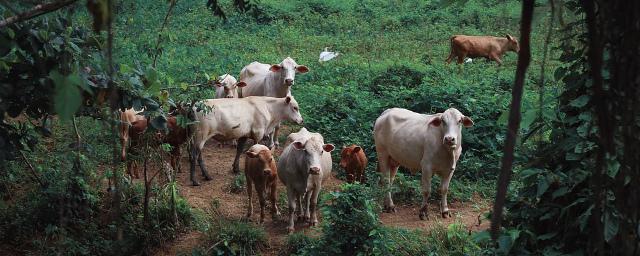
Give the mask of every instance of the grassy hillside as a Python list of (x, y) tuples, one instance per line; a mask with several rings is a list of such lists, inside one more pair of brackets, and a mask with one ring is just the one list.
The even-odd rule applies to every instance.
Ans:
[[(161, 42), (162, 54), (158, 59), (158, 68), (167, 79), (168, 87), (177, 87), (181, 83), (196, 83), (205, 81), (205, 73), (212, 76), (228, 73), (238, 76), (241, 68), (251, 62), (277, 63), (288, 56), (309, 67), (311, 72), (297, 76), (293, 92), (299, 101), (307, 126), (324, 134), (330, 142), (337, 144), (356, 143), (365, 145), (370, 158), (374, 157), (371, 135), (373, 121), (385, 108), (402, 107), (425, 113), (438, 112), (450, 107), (456, 107), (476, 121), (476, 126), (465, 131), (466, 151), (460, 166), (461, 172), (471, 177), (495, 175), (499, 146), (502, 141), (502, 123), (498, 124), (499, 118), (509, 102), (517, 55), (511, 51), (504, 56), (504, 65), (500, 67), (493, 62), (478, 59), (459, 72), (455, 65), (446, 66), (444, 61), (449, 53), (449, 37), (458, 34), (502, 36), (508, 34), (518, 37), (520, 5), (518, 1), (467, 1), (463, 4), (443, 4), (439, 1), (261, 1), (255, 14), (241, 14), (232, 10), (230, 3), (226, 3), (228, 20), (215, 17), (200, 0), (178, 1)], [(151, 54), (156, 44), (157, 35), (169, 5), (161, 1), (135, 1), (119, 5), (119, 11), (116, 42), (118, 62), (131, 66), (137, 61), (147, 64), (152, 62)], [(525, 112), (538, 103), (536, 84), (546, 28), (545, 9), (540, 9), (533, 35), (533, 58), (525, 96)], [(199, 91), (174, 89), (171, 94), (176, 98), (212, 97), (212, 90)], [(327, 63), (317, 63), (318, 54), (325, 46), (340, 52), (341, 56)], [(524, 131), (538, 113), (530, 110), (525, 116)], [(552, 74), (556, 64), (551, 62), (547, 64), (547, 75)], [(554, 112), (554, 104), (546, 104), (546, 115)]]

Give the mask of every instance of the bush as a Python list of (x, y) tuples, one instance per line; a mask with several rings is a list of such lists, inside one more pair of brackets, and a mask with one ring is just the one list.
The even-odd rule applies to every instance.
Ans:
[(318, 248), (319, 239), (307, 236), (302, 233), (295, 233), (288, 236), (285, 246), (280, 252), (279, 255), (308, 255), (313, 248)]
[(218, 220), (211, 226), (207, 232), (207, 237), (205, 243), (193, 251), (192, 255), (255, 255), (259, 254), (261, 250), (268, 247), (268, 242), (265, 230), (261, 227), (251, 223), (235, 220), (228, 220), (217, 215)]
[(231, 187), (229, 188), (231, 192), (237, 194), (241, 193), (246, 190), (246, 178), (244, 174), (242, 173), (239, 174), (234, 176), (233, 181), (229, 186)]

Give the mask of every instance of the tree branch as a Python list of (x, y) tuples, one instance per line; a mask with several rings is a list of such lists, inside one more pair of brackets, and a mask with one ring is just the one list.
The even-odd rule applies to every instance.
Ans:
[(504, 148), (504, 154), (502, 159), (501, 172), (499, 177), (496, 197), (493, 210), (491, 225), (491, 235), (494, 241), (497, 240), (501, 224), (503, 207), (505, 202), (507, 189), (511, 178), (514, 155), (515, 145), (521, 119), (521, 104), (526, 71), (529, 65), (531, 55), (530, 46), (530, 41), (531, 27), (534, 5), (535, 0), (523, 0), (521, 27), (522, 47), (519, 53), (514, 86), (512, 90), (512, 100), (510, 108), (507, 135)]
[(22, 150), (19, 150), (23, 159), (25, 162), (29, 167), (33, 177), (36, 182), (39, 183), (42, 188), (45, 188), (46, 186), (39, 177), (33, 166), (26, 157), (26, 156)]
[(163, 22), (160, 30), (158, 36), (155, 48), (155, 53), (152, 66), (156, 68), (156, 63), (157, 59), (160, 54), (160, 49), (159, 49), (161, 41), (162, 41), (162, 33), (168, 23), (168, 22), (170, 15), (176, 4), (177, 0), (172, 0), (170, 3), (169, 10), (168, 10)]
[(17, 22), (25, 21), (30, 19), (47, 13), (52, 12), (69, 5), (78, 1), (76, 0), (63, 0), (44, 4), (40, 4), (25, 12), (12, 16), (0, 21), (0, 29)]

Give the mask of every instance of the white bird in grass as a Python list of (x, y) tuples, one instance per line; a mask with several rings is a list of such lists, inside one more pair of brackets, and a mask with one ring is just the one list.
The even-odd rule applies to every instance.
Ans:
[(464, 63), (472, 63), (472, 59), (470, 58), (465, 58)]
[(327, 47), (325, 47), (324, 51), (320, 53), (319, 58), (319, 62), (323, 62), (328, 61), (338, 56), (339, 54), (339, 52), (331, 52), (327, 51), (330, 49)]

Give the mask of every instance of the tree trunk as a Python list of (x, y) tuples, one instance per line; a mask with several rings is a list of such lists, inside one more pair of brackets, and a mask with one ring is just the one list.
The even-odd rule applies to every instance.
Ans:
[(511, 177), (515, 146), (521, 118), (521, 104), (526, 71), (529, 65), (531, 52), (530, 51), (530, 39), (531, 27), (534, 5), (535, 0), (524, 0), (522, 9), (521, 32), (522, 44), (519, 53), (515, 78), (515, 83), (512, 92), (512, 100), (510, 108), (507, 133), (504, 149), (500, 174), (497, 187), (497, 192), (493, 210), (491, 226), (491, 234), (494, 241), (497, 241), (501, 225), (503, 208), (505, 202), (506, 194)]

